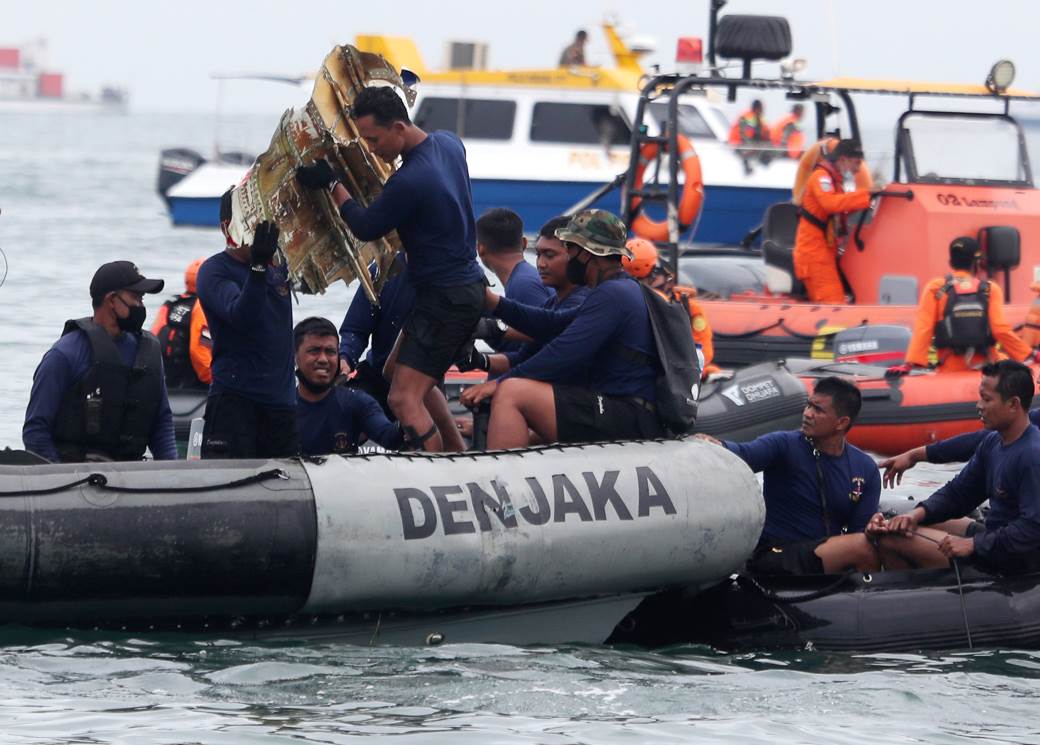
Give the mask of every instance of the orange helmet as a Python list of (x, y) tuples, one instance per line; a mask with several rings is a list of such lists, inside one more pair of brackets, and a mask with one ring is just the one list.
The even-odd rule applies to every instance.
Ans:
[(644, 278), (650, 275), (653, 270), (657, 265), (658, 259), (658, 252), (656, 246), (648, 240), (643, 238), (632, 238), (626, 244), (627, 248), (632, 252), (632, 259), (622, 256), (622, 264), (625, 270), (632, 276), (636, 278)]
[(196, 292), (196, 282), (198, 271), (205, 259), (199, 258), (192, 261), (188, 266), (185, 271), (184, 279), (187, 292), (193, 294)]

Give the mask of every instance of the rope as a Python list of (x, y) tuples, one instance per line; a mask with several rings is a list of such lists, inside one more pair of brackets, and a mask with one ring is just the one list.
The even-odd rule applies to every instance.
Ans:
[(739, 340), (751, 338), (757, 336), (775, 328), (779, 328), (789, 336), (799, 339), (811, 341), (821, 337), (827, 337), (836, 335), (837, 331), (821, 334), (803, 333), (796, 330), (787, 325), (784, 319), (781, 319), (772, 323), (751, 331), (740, 333), (732, 334), (714, 330), (713, 335), (718, 338)]
[[(950, 557), (949, 561), (954, 568), (961, 605), (963, 622), (964, 627), (969, 649), (973, 649), (973, 643), (967, 614), (965, 597), (958, 563), (956, 557)], [(915, 530), (913, 535), (938, 545), (942, 542), (929, 536), (924, 535)]]
[(951, 563), (954, 569), (957, 581), (961, 604), (963, 622), (969, 649), (973, 649), (973, 643), (966, 608), (966, 601), (964, 595), (963, 587), (959, 570), (959, 566), (956, 558), (951, 557)]
[(96, 474), (68, 483), (49, 488), (25, 491), (6, 491), (0, 492), (0, 497), (38, 496), (57, 493), (68, 490), (81, 485), (90, 483), (91, 477)]
[(774, 328), (782, 327), (783, 321), (777, 321), (773, 323), (762, 327), (756, 330), (734, 334), (730, 334), (719, 331), (713, 331), (713, 336), (726, 339), (744, 339), (756, 336)]
[(107, 475), (100, 473), (92, 473), (81, 479), (54, 487), (32, 490), (0, 491), (0, 498), (11, 497), (39, 496), (63, 492), (82, 485), (90, 485), (99, 490), (117, 493), (148, 493), (163, 494), (204, 492), (219, 489), (236, 488), (273, 479), (284, 479), (289, 477), (282, 469), (271, 469), (236, 480), (220, 484), (173, 487), (126, 487), (109, 485)]
[(800, 595), (782, 596), (764, 586), (753, 577), (746, 575), (738, 575), (737, 580), (739, 584), (749, 585), (766, 598), (776, 602), (795, 604), (817, 599), (834, 593), (843, 585), (847, 583), (855, 572), (853, 570), (849, 570), (838, 577), (834, 582), (818, 590)]

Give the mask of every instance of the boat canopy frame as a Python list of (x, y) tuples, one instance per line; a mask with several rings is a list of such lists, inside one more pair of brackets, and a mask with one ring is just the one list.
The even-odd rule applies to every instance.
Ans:
[[(635, 180), (642, 144), (656, 143), (672, 154), (679, 152), (678, 142), (679, 130), (678, 123), (679, 101), (683, 95), (715, 88), (785, 91), (787, 100), (813, 102), (816, 112), (816, 137), (821, 140), (827, 133), (827, 118), (844, 110), (849, 126), (849, 137), (859, 138), (860, 128), (852, 93), (907, 97), (907, 110), (900, 118), (896, 136), (895, 181), (899, 180), (901, 131), (904, 118), (912, 112), (976, 117), (997, 117), (1010, 121), (1017, 127), (1025, 172), (1032, 187), (1032, 174), (1022, 128), (1009, 112), (1012, 100), (1040, 102), (1040, 94), (1014, 89), (995, 93), (984, 86), (918, 83), (909, 81), (883, 81), (848, 78), (817, 82), (752, 77), (730, 78), (719, 75), (686, 75), (672, 73), (647, 76), (642, 84), (633, 122), (628, 167), (621, 182), (620, 213), (629, 225), (635, 214), (630, 205), (633, 197), (639, 197), (645, 202), (665, 202), (667, 210), (668, 239), (665, 243), (673, 267), (678, 267), (679, 241), (685, 226), (680, 225), (678, 207), (681, 196), (678, 179), (681, 164), (679, 158), (668, 158), (668, 184), (663, 189), (657, 179), (636, 187)], [(956, 111), (926, 112), (915, 107), (920, 97), (969, 99), (998, 102), (1003, 110), (1001, 114)], [(648, 105), (667, 96), (666, 132), (650, 136), (646, 122)], [(832, 95), (840, 101), (841, 107), (832, 103)], [(1012, 186), (1011, 182), (999, 182), (1003, 185)]]
[(911, 108), (904, 112), (897, 121), (896, 134), (896, 144), (893, 182), (900, 182), (902, 174), (901, 166), (905, 165), (907, 181), (913, 183), (929, 183), (954, 185), (964, 183), (963, 179), (924, 176), (919, 173), (913, 147), (913, 139), (909, 130), (904, 125), (908, 117), (956, 118), (961, 119), (994, 120), (1006, 122), (1015, 129), (1019, 153), (1019, 162), (1024, 178), (1020, 179), (971, 179), (971, 185), (1016, 188), (1035, 188), (1029, 155), (1024, 131), (1020, 123), (1008, 113), (966, 112), (937, 111)]

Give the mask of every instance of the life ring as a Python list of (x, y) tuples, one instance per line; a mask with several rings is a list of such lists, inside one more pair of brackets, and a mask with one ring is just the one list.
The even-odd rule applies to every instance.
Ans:
[[(804, 194), (807, 180), (818, 164), (824, 160), (828, 152), (838, 143), (838, 138), (828, 137), (818, 141), (806, 149), (799, 160), (795, 181), (792, 190), (792, 203), (800, 207)], [(869, 190), (873, 188), (873, 180), (865, 159), (855, 175), (856, 190), (863, 189)]]
[[(700, 161), (692, 144), (688, 138), (680, 134), (677, 139), (681, 167), (684, 175), (684, 187), (678, 208), (679, 224), (685, 228), (694, 223), (701, 209), (703, 202), (703, 182)], [(634, 215), (630, 228), (638, 236), (653, 241), (669, 241), (667, 220), (653, 221), (640, 210), (642, 199), (634, 196), (630, 202), (630, 210)], [(659, 156), (660, 148), (658, 143), (651, 142), (644, 145), (641, 149), (635, 174), (634, 189), (642, 188), (646, 166)]]

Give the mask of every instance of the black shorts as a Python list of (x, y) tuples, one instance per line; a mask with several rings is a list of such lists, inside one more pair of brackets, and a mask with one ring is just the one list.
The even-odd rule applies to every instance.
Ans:
[(828, 539), (821, 538), (780, 544), (767, 542), (756, 549), (747, 565), (748, 571), (753, 574), (775, 576), (824, 574), (822, 560), (815, 554), (815, 549)]
[(481, 280), (472, 284), (448, 288), (432, 287), (417, 288), (414, 307), (402, 327), (402, 337), (397, 362), (439, 380), (454, 362), (463, 346), (468, 342), (483, 312), (485, 282)]
[(582, 387), (553, 384), (557, 430), (557, 437), (560, 442), (594, 442), (608, 440), (652, 439), (664, 435), (655, 411), (640, 400), (632, 397), (615, 397), (600, 395)]
[(205, 459), (229, 459), (291, 457), (299, 455), (300, 446), (295, 408), (275, 408), (263, 405), (232, 392), (225, 392), (208, 398), (205, 413), (205, 421), (201, 456)]
[[(987, 573), (1009, 576), (1031, 573), (1040, 571), (1040, 553), (1005, 555), (1001, 557), (987, 560), (974, 553), (963, 562)], [(986, 532), (985, 523), (977, 520), (967, 526), (966, 537), (972, 538)]]

